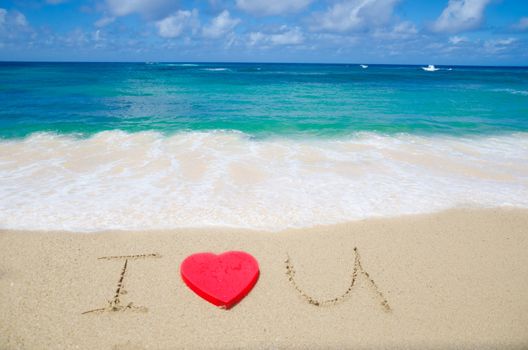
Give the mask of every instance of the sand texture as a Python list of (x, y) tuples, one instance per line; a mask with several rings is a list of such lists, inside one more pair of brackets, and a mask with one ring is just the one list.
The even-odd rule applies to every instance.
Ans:
[[(528, 348), (528, 210), (453, 210), (437, 214), (366, 220), (345, 224), (279, 232), (257, 232), (229, 229), (186, 229), (146, 232), (107, 232), (87, 234), (43, 232), (0, 231), (0, 349), (95, 349), (304, 348), (400, 348), (413, 349), (474, 348), (483, 349)], [(206, 251), (218, 253), (229, 250), (246, 250), (259, 261), (261, 276), (250, 294), (231, 310), (222, 310), (203, 300), (186, 287), (179, 276), (179, 265), (189, 254)]]

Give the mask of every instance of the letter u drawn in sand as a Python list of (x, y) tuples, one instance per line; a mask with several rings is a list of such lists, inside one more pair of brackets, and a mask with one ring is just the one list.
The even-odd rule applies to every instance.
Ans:
[(359, 275), (365, 276), (370, 286), (375, 292), (380, 303), (385, 312), (391, 312), (392, 310), (387, 300), (367, 271), (365, 271), (362, 265), (360, 256), (357, 247), (354, 247), (354, 264), (351, 277), (351, 281), (346, 291), (342, 294), (332, 299), (320, 300), (308, 295), (299, 285), (295, 279), (295, 269), (288, 254), (286, 261), (285, 259), (286, 273), (288, 279), (297, 292), (310, 304), (316, 306), (323, 306), (334, 305), (345, 300), (351, 292)]

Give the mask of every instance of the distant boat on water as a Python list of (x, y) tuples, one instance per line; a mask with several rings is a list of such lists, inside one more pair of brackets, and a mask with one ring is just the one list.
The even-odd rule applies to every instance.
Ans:
[(368, 67), (368, 65), (361, 64), (360, 67), (364, 69), (367, 69)]
[(437, 71), (440, 69), (438, 68), (437, 68), (433, 65), (429, 65), (426, 67), (421, 67), (424, 71), (428, 71), (430, 72)]

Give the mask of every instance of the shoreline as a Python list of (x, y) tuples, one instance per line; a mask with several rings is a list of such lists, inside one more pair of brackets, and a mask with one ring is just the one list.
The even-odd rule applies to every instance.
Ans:
[(383, 216), (372, 216), (354, 219), (343, 222), (326, 224), (315, 224), (311, 226), (294, 227), (290, 227), (272, 230), (273, 229), (264, 229), (234, 226), (225, 226), (215, 225), (179, 227), (171, 228), (121, 229), (97, 229), (77, 230), (55, 229), (0, 228), (0, 234), (47, 235), (109, 235), (149, 234), (160, 235), (190, 233), (205, 234), (215, 232), (240, 234), (273, 235), (288, 235), (302, 233), (309, 233), (328, 230), (333, 231), (345, 230), (350, 226), (366, 223), (376, 223), (380, 221), (405, 220), (423, 219), (429, 217), (450, 215), (471, 214), (484, 212), (493, 213), (521, 215), (528, 214), (528, 208), (513, 206), (498, 206), (494, 207), (472, 206), (461, 206), (430, 212), (417, 213)]
[[(528, 344), (528, 213), (527, 209), (452, 209), (441, 213), (367, 219), (341, 224), (273, 232), (226, 228), (184, 229), (145, 231), (110, 231), (81, 234), (69, 232), (0, 230), (0, 348), (101, 349), (247, 348), (525, 348)], [(259, 260), (261, 275), (252, 292), (231, 310), (221, 310), (198, 297), (184, 285), (179, 274), (179, 265), (189, 254), (207, 251), (218, 253), (228, 250), (245, 250)], [(364, 270), (369, 275), (360, 274), (350, 292), (335, 304), (316, 306), (307, 302), (288, 280), (286, 258), (295, 267), (295, 282), (302, 291), (318, 300), (340, 297), (349, 286), (355, 260), (354, 250), (356, 246)], [(126, 293), (121, 295), (121, 304), (133, 306), (121, 312), (85, 312), (102, 308), (112, 297), (123, 263), (118, 255), (147, 255), (130, 259), (124, 282)], [(391, 311), (383, 307), (380, 294), (386, 299)], [(377, 292), (368, 278), (375, 282)]]
[(60, 228), (71, 231), (97, 231), (113, 229), (133, 230), (144, 229), (171, 229), (177, 227), (232, 227), (274, 231), (318, 225), (328, 225), (373, 217), (397, 217), (403, 215), (437, 212), (455, 207), (478, 208), (505, 206), (528, 208), (528, 133), (479, 138), (450, 138), (405, 134), (393, 136), (369, 133), (345, 140), (264, 139), (254, 140), (241, 134), (225, 132), (184, 133), (167, 137), (153, 132), (129, 133), (113, 130), (85, 139), (46, 134), (35, 135), (23, 141), (0, 143), (0, 177), (3, 181), (0, 193), (0, 226), (6, 228), (49, 230)]

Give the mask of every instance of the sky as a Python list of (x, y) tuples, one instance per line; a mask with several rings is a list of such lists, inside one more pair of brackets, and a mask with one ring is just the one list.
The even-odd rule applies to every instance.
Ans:
[(143, 61), (166, 62), (277, 62), (424, 64), (511, 65), (528, 65), (528, 0), (262, 0), (0, 0), (0, 61)]

